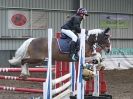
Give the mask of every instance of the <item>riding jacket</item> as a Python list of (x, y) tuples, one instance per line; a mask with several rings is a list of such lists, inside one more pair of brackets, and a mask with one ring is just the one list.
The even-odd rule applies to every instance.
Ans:
[(76, 14), (77, 15), (73, 15), (61, 28), (62, 29), (71, 30), (75, 32), (76, 33), (80, 33), (81, 31), (80, 25), (83, 18), (83, 17), (80, 16)]

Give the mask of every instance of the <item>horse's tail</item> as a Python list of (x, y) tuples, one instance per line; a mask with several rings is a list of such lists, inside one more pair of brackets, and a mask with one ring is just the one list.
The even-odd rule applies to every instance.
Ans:
[(17, 50), (15, 53), (15, 57), (11, 58), (13, 59), (8, 60), (11, 65), (17, 65), (21, 64), (21, 60), (26, 57), (28, 57), (27, 52), (28, 47), (30, 43), (33, 39), (36, 39), (34, 38), (30, 38), (24, 42)]

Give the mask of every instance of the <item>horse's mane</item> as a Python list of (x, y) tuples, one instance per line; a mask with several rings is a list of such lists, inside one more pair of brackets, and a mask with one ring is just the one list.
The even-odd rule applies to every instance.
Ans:
[(95, 35), (98, 36), (98, 34), (101, 34), (105, 31), (101, 29), (91, 29), (93, 30), (88, 30), (88, 33), (86, 35), (86, 39), (88, 39), (91, 35)]
[(93, 29), (88, 31), (88, 35), (92, 34), (96, 34), (97, 35), (103, 33), (104, 30), (100, 29)]

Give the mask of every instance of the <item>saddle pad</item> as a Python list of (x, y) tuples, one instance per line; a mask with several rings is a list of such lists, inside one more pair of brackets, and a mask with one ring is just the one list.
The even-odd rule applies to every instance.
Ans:
[(67, 53), (65, 54), (70, 53), (70, 47), (71, 39), (65, 39), (57, 38), (57, 41), (59, 49), (61, 53)]

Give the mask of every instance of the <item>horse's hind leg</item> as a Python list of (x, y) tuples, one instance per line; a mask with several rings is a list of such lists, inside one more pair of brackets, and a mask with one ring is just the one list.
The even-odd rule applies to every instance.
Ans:
[(30, 58), (25, 58), (21, 60), (21, 63), (22, 65), (26, 63), (31, 64), (33, 64), (42, 63), (44, 59), (40, 59)]
[(38, 59), (28, 58), (24, 58), (23, 60), (22, 58), (21, 65), (22, 63), (21, 68), (21, 73), (20, 77), (24, 79), (26, 79), (29, 75), (30, 77), (30, 73), (28, 68), (29, 66), (27, 65), (32, 64), (42, 63), (43, 61), (43, 59)]
[(21, 66), (21, 73), (20, 77), (24, 79), (28, 79), (26, 78), (31, 75), (30, 74), (28, 67), (28, 64), (26, 63), (22, 65)]

